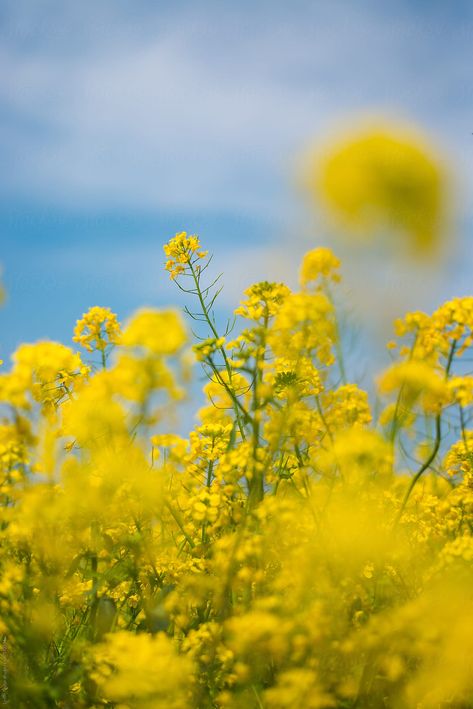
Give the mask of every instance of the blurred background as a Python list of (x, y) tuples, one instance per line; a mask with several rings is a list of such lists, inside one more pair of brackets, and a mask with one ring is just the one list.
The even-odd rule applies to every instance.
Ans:
[(163, 268), (162, 244), (178, 231), (198, 232), (205, 247), (215, 252), (215, 271), (225, 271), (220, 311), (235, 307), (243, 289), (258, 279), (283, 280), (295, 286), (300, 255), (305, 251), (332, 239), (300, 189), (296, 175), (299, 156), (340, 122), (365, 112), (378, 113), (420, 125), (448, 159), (456, 180), (457, 217), (441, 265), (428, 268), (346, 254), (346, 289), (353, 318), (388, 336), (380, 324), (409, 308), (433, 308), (447, 297), (470, 294), (473, 257), (471, 198), (473, 186), (473, 3), (400, 0), (389, 2), (277, 2), (154, 2), (142, 0), (61, 1), (3, 0), (0, 6), (0, 154), (0, 256), (8, 298), (0, 313), (0, 358), (6, 359), (19, 342), (51, 337), (69, 344), (75, 320), (91, 305), (109, 305), (123, 320), (139, 305), (184, 304)]

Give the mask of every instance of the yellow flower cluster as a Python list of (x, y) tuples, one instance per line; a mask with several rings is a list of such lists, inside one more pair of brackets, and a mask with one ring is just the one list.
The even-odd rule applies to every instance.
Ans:
[(170, 274), (171, 279), (174, 279), (185, 272), (187, 266), (200, 259), (204, 259), (207, 256), (208, 252), (201, 249), (199, 238), (195, 235), (189, 235), (185, 232), (179, 232), (164, 247), (165, 254), (168, 259), (165, 268)]
[(74, 352), (70, 348), (58, 343), (46, 341), (33, 344), (22, 344), (12, 356), (13, 366), (10, 372), (0, 374), (0, 401), (25, 410), (31, 409), (35, 402), (40, 403), (45, 411), (52, 413), (60, 401), (69, 394), (69, 390), (74, 386), (78, 386), (83, 378), (87, 376), (89, 368), (84, 365), (79, 354)]
[(450, 393), (448, 385), (443, 373), (423, 362), (415, 359), (394, 364), (384, 373), (379, 382), (380, 391), (385, 394), (402, 391), (402, 395), (408, 408), (412, 409), (419, 398), (424, 410), (433, 413), (450, 401)]
[(91, 651), (89, 661), (92, 668), (90, 675), (100, 688), (103, 697), (114, 702), (128, 702), (133, 696), (133, 706), (140, 709), (188, 709), (188, 692), (192, 670), (192, 662), (186, 658), (178, 655), (172, 643), (163, 632), (153, 636), (146, 634), (137, 634), (123, 630), (111, 635), (109, 641), (95, 646)]
[(336, 283), (340, 281), (339, 269), (340, 267), (340, 261), (329, 248), (320, 247), (310, 251), (303, 258), (300, 271), (300, 283), (302, 287), (315, 283), (320, 279), (332, 280)]
[(202, 361), (206, 359), (213, 354), (220, 348), (224, 345), (225, 341), (224, 337), (217, 338), (208, 338), (198, 344), (194, 345), (193, 349), (196, 356), (197, 360)]
[(251, 320), (257, 321), (262, 320), (268, 320), (276, 315), (284, 301), (290, 293), (289, 288), (281, 283), (260, 282), (252, 286), (244, 292), (247, 297), (235, 311), (236, 314)]
[(263, 282), (250, 287), (236, 313), (235, 333), (229, 342), (230, 325), (220, 333), (212, 308), (215, 296), (194, 264), (204, 256), (197, 238), (179, 234), (166, 246), (172, 276), (190, 275), (193, 287), (181, 289), (196, 300), (190, 313), (202, 328), (194, 353), (207, 378), (196, 424), (187, 436), (176, 434), (176, 406), (187, 384), (182, 352), (188, 335), (181, 316), (174, 310), (139, 310), (120, 331), (116, 316), (105, 308), (91, 308), (78, 323), (74, 337), (88, 352), (104, 354), (101, 368), (58, 342), (22, 345), (13, 356), (11, 369), (0, 376), (0, 622), (8, 682), (2, 691), (10, 706), (145, 709), (308, 709), (374, 707), (472, 707), (473, 584), (473, 384), (463, 365), (472, 349), (473, 308), (469, 299), (456, 299), (429, 314), (411, 313), (397, 323), (393, 365), (379, 377), (378, 397), (387, 407), (371, 406), (367, 392), (345, 377), (339, 360), (344, 350), (330, 289), (339, 279), (339, 260), (327, 249), (315, 249), (303, 259), (300, 293), (279, 284)]
[(364, 235), (387, 229), (408, 236), (411, 249), (421, 251), (432, 250), (437, 246), (445, 221), (447, 209), (447, 175), (441, 160), (431, 146), (411, 128), (374, 118), (358, 126), (311, 156), (308, 166), (306, 180), (311, 193), (320, 199), (331, 215), (351, 232)]
[(281, 356), (292, 356), (295, 360), (303, 352), (308, 351), (312, 357), (316, 356), (323, 365), (330, 365), (334, 362), (333, 350), (337, 337), (336, 328), (332, 304), (326, 295), (320, 291), (316, 293), (298, 293), (289, 295), (284, 301), (279, 310), (270, 336), (275, 353)]
[(118, 322), (117, 317), (109, 308), (94, 306), (78, 320), (74, 332), (73, 341), (78, 343), (90, 352), (97, 350), (103, 351), (109, 345), (117, 344), (120, 336), (120, 326)]
[(137, 312), (124, 329), (121, 341), (124, 346), (142, 348), (154, 355), (169, 355), (174, 354), (180, 350), (186, 341), (187, 337), (185, 327), (180, 314), (174, 310), (160, 310), (144, 309)]

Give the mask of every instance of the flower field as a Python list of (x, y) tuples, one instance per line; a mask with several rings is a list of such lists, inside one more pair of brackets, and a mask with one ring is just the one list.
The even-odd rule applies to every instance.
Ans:
[[(473, 428), (473, 376), (469, 373), (473, 344), (473, 296), (452, 299), (430, 313), (413, 312), (396, 321), (389, 347), (393, 363), (375, 377), (378, 407), (348, 375), (339, 308), (340, 261), (329, 248), (313, 248), (303, 258), (297, 292), (282, 283), (260, 282), (249, 287), (223, 330), (214, 315), (220, 287), (208, 253), (197, 236), (181, 232), (164, 245), (166, 268), (185, 316), (177, 309), (142, 309), (123, 325), (107, 307), (93, 307), (77, 321), (70, 346), (49, 341), (21, 345), (0, 371), (1, 556), (0, 619), (3, 655), (3, 701), (13, 707), (116, 707), (120, 709), (268, 709), (473, 707)], [(317, 189), (325, 190), (343, 218), (365, 232), (382, 215), (395, 227), (411, 229), (420, 251), (437, 238), (443, 187), (435, 167), (418, 150), (377, 136), (370, 142), (364, 139), (332, 157)], [(195, 361), (205, 375), (205, 399), (189, 437), (177, 435), (177, 412), (189, 389)], [(378, 157), (386, 146), (398, 156), (394, 175)], [(367, 197), (374, 181), (381, 186), (371, 201)], [(414, 176), (404, 193), (407, 175)]]

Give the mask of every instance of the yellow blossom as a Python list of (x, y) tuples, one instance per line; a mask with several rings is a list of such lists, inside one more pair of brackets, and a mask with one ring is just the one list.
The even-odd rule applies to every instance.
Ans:
[(429, 250), (435, 248), (440, 237), (446, 216), (447, 179), (445, 169), (435, 150), (414, 129), (382, 120), (373, 120), (349, 131), (311, 157), (307, 178), (308, 187), (346, 228), (352, 231), (369, 233), (386, 228), (406, 233), (414, 250)]
[(306, 253), (302, 261), (300, 272), (300, 283), (302, 287), (307, 286), (319, 280), (320, 278), (339, 282), (341, 277), (339, 276), (340, 261), (329, 248), (320, 247)]
[(77, 323), (74, 332), (73, 341), (78, 343), (90, 352), (94, 350), (104, 350), (109, 345), (118, 344), (120, 336), (120, 326), (118, 322), (117, 317), (109, 308), (94, 306), (89, 309)]
[(183, 273), (188, 265), (206, 257), (208, 252), (201, 249), (199, 238), (195, 235), (189, 235), (185, 232), (180, 232), (175, 235), (163, 248), (168, 260), (166, 263), (166, 270), (169, 271), (172, 280)]
[(121, 344), (125, 346), (143, 348), (155, 355), (169, 355), (174, 354), (180, 350), (186, 342), (187, 336), (183, 321), (179, 313), (173, 310), (142, 309), (135, 314), (125, 326), (121, 340)]

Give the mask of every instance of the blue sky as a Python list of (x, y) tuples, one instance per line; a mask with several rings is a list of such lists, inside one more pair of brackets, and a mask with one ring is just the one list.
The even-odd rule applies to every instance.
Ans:
[(196, 231), (216, 254), (216, 269), (226, 271), (222, 309), (237, 301), (240, 290), (261, 277), (294, 280), (300, 253), (324, 240), (294, 181), (296, 158), (314, 138), (322, 136), (338, 121), (370, 110), (416, 122), (443, 148), (457, 176), (461, 199), (460, 230), (449, 264), (434, 274), (386, 271), (368, 289), (364, 276), (351, 284), (360, 319), (369, 312), (373, 286), (379, 288), (378, 299), (394, 302), (393, 312), (406, 306), (432, 307), (443, 297), (466, 294), (471, 289), (472, 243), (469, 231), (473, 176), (473, 4), (468, 2), (276, 2), (156, 2), (109, 0), (76, 2), (51, 0), (3, 0), (0, 9), (0, 160), (0, 255), (9, 299), (0, 313), (0, 357), (5, 358), (19, 342), (47, 338), (68, 340), (77, 317), (92, 304), (110, 305), (124, 319), (140, 304), (167, 304), (181, 300), (162, 270), (162, 244), (178, 230)]

